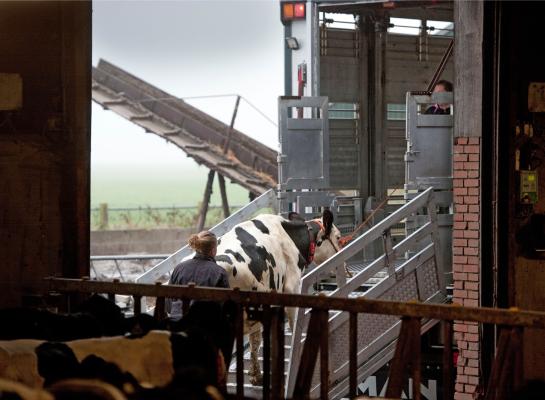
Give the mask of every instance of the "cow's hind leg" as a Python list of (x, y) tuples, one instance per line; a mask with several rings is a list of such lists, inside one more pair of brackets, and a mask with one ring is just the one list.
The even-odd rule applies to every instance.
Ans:
[(258, 326), (254, 326), (251, 333), (249, 334), (250, 350), (250, 368), (249, 372), (250, 378), (250, 384), (258, 386), (262, 385), (263, 378), (262, 375), (261, 367), (258, 360), (258, 353), (262, 338), (261, 335), (261, 329), (254, 329)]

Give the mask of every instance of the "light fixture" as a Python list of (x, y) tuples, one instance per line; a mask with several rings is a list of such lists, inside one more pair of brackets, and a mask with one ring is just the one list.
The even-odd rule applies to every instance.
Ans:
[(304, 20), (306, 17), (306, 4), (303, 2), (281, 2), (281, 21), (285, 24), (292, 21), (297, 20)]
[(299, 44), (296, 38), (294, 37), (287, 37), (285, 38), (287, 46), (287, 47), (292, 50), (296, 50), (299, 49)]

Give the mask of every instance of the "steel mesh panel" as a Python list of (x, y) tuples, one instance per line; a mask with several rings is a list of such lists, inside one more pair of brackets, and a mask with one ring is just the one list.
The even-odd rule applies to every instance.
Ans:
[(431, 258), (425, 263), (417, 269), (417, 277), (420, 284), (420, 300), (425, 301), (437, 293), (440, 289), (436, 270), (435, 259)]

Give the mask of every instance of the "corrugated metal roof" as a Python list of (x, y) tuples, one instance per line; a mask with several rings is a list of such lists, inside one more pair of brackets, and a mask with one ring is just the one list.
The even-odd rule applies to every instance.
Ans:
[(223, 148), (229, 133), (229, 126), (173, 96), (132, 75), (108, 62), (101, 60), (93, 72), (92, 97), (95, 102), (140, 126), (147, 131), (158, 135), (175, 144), (198, 163), (206, 166), (247, 189), (254, 194), (260, 194), (276, 186), (277, 174), (277, 152), (236, 130), (232, 130), (228, 152), (224, 153)]

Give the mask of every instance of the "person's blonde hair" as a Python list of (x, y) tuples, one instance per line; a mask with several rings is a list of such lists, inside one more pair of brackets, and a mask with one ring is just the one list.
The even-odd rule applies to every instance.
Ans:
[(214, 233), (207, 231), (202, 231), (198, 233), (191, 235), (188, 241), (189, 246), (198, 253), (206, 255), (210, 255), (214, 249), (217, 245), (217, 239)]

